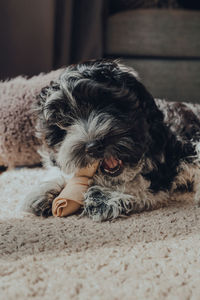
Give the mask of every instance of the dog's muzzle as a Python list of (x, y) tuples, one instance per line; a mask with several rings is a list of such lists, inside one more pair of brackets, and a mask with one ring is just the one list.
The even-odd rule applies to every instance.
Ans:
[(121, 160), (112, 156), (101, 159), (104, 157), (104, 153), (105, 149), (103, 144), (101, 141), (95, 140), (96, 141), (92, 141), (86, 144), (85, 149), (86, 154), (90, 156), (91, 158), (100, 159), (101, 163), (100, 164), (100, 168), (101, 172), (107, 175), (112, 176), (117, 176), (121, 174), (123, 170), (123, 164)]
[(123, 165), (122, 161), (118, 159), (111, 156), (110, 158), (106, 158), (102, 160), (100, 167), (101, 171), (105, 174), (111, 176), (117, 176), (121, 174), (123, 170)]

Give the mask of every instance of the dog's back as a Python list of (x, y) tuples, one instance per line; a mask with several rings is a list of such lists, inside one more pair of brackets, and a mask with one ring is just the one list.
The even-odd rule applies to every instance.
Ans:
[(170, 128), (172, 132), (176, 135), (177, 139), (183, 142), (200, 142), (200, 104), (196, 104), (180, 102), (168, 102), (164, 100), (154, 99), (159, 109), (163, 112), (164, 116), (164, 121)]

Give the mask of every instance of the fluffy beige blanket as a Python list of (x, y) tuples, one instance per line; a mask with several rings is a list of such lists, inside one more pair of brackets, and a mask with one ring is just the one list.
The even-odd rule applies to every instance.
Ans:
[(19, 209), (20, 203), (33, 185), (37, 185), (46, 172), (41, 169), (21, 169), (6, 172), (0, 175), (0, 196), (1, 200), (0, 213), (0, 299), (79, 299), (83, 300), (94, 299), (110, 300), (125, 299), (182, 299), (200, 299), (200, 208), (196, 208), (191, 204), (174, 204), (173, 206), (155, 211), (137, 214), (125, 219), (119, 219), (113, 222), (95, 223), (85, 217), (79, 220), (77, 216), (71, 216), (67, 218), (52, 218), (45, 219), (36, 217), (32, 215), (23, 213)]

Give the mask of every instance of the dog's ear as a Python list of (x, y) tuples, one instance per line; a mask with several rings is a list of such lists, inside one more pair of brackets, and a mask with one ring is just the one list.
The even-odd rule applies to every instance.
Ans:
[(69, 106), (66, 97), (63, 92), (60, 88), (60, 84), (57, 82), (52, 81), (49, 86), (44, 87), (41, 91), (38, 97), (38, 101), (36, 110), (38, 114), (39, 117), (45, 119), (42, 121), (44, 121), (50, 125), (56, 125), (60, 127), (64, 127), (67, 126), (66, 121), (66, 117), (69, 110)]
[(168, 140), (169, 135), (169, 131), (165, 124), (164, 123), (164, 116), (157, 106), (153, 97), (148, 91), (143, 84), (139, 81), (138, 80), (137, 87), (137, 91), (143, 111), (144, 111), (146, 120), (147, 120), (149, 129), (149, 134), (151, 138), (150, 149), (153, 155), (157, 155), (157, 151), (158, 153), (163, 149), (164, 149)]
[(63, 139), (67, 132), (65, 129), (61, 129), (66, 125), (64, 123), (66, 119), (61, 117), (65, 110), (67, 106), (66, 104), (66, 100), (60, 89), (59, 83), (55, 82), (51, 82), (50, 85), (43, 88), (37, 98), (37, 102), (35, 110), (37, 116), (36, 131), (37, 137), (43, 140), (47, 145), (51, 147), (56, 145)]
[(146, 115), (147, 120), (151, 122), (152, 120), (155, 121), (163, 121), (163, 114), (158, 108), (153, 97), (143, 84), (139, 81), (137, 79), (137, 87), (136, 92), (138, 97), (140, 101), (140, 103)]
[(52, 81), (51, 81), (49, 85), (45, 87), (43, 87), (39, 95), (38, 96), (38, 104), (45, 104), (46, 101), (49, 96), (53, 93), (60, 90), (60, 86), (58, 82)]

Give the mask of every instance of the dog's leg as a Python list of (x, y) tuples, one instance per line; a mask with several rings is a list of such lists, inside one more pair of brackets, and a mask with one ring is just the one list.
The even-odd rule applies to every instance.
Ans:
[(127, 194), (121, 193), (122, 192), (113, 191), (107, 188), (98, 186), (93, 186), (88, 189), (85, 195), (84, 204), (84, 210), (82, 215), (86, 215), (95, 221), (102, 221), (116, 218), (121, 215), (126, 215), (133, 210), (134, 201), (133, 197)]
[(34, 189), (33, 189), (31, 193), (27, 195), (22, 206), (22, 210), (33, 213), (34, 214), (38, 216), (42, 216), (47, 217), (51, 215), (52, 215), (52, 202), (59, 194), (65, 186), (66, 184), (66, 180), (64, 176), (60, 174), (59, 176), (54, 179), (42, 182), (41, 184)]
[(127, 215), (131, 213), (138, 213), (146, 210), (150, 210), (158, 208), (163, 206), (165, 206), (170, 196), (166, 193), (162, 192), (156, 196), (148, 192), (144, 194), (139, 198), (135, 195), (131, 195), (123, 193), (118, 191), (114, 191), (104, 187), (98, 186), (93, 186), (88, 189), (85, 195), (84, 206), (84, 210), (82, 215), (86, 215), (95, 221), (101, 221), (114, 219), (120, 216)]

